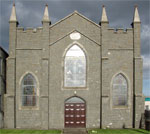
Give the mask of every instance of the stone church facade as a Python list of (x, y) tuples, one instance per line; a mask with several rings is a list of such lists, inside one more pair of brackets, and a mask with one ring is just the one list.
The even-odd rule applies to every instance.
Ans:
[(46, 5), (42, 22), (42, 26), (36, 29), (28, 28), (25, 31), (22, 27), (18, 27), (18, 22), (16, 16), (15, 4), (13, 6), (9, 24), (10, 24), (9, 33), (9, 56), (7, 60), (7, 94), (5, 94), (5, 110), (4, 123), (6, 128), (36, 128), (40, 129), (65, 128), (131, 128), (139, 128), (140, 125), (141, 115), (144, 111), (144, 101), (142, 93), (142, 65), (140, 35), (140, 26), (141, 24), (137, 8), (135, 6), (134, 20), (133, 18), (132, 28), (129, 28), (125, 31), (122, 29), (115, 30), (109, 27), (109, 24), (104, 5), (102, 8), (102, 15), (100, 25), (93, 22), (76, 11), (63, 19), (52, 25), (48, 13), (48, 6)]

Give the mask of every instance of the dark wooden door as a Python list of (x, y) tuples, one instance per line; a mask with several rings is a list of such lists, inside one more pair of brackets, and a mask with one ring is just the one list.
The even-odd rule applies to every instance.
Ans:
[(86, 108), (85, 103), (65, 103), (65, 127), (70, 128), (82, 128), (86, 127)]

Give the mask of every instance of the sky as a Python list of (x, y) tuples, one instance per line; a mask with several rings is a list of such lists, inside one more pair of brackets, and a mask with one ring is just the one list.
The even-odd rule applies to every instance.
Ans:
[(102, 5), (106, 5), (106, 10), (109, 21), (109, 26), (112, 28), (131, 28), (131, 24), (133, 20), (134, 8), (135, 5), (138, 5), (138, 9), (141, 21), (141, 51), (143, 59), (143, 92), (145, 96), (150, 96), (150, 1), (148, 0), (0, 0), (0, 45), (7, 51), (8, 51), (9, 45), (9, 23), (8, 23), (11, 12), (13, 1), (15, 1), (16, 6), (17, 18), (19, 22), (19, 26), (24, 28), (31, 27), (41, 27), (42, 25), (41, 21), (42, 21), (45, 5), (46, 4), (48, 4), (49, 10), (49, 14), (52, 24), (56, 23), (56, 22), (70, 14), (76, 10), (80, 13), (96, 23), (99, 24), (101, 16), (102, 10)]

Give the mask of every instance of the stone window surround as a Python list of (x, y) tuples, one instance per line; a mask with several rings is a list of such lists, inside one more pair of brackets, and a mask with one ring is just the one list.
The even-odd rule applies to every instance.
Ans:
[[(75, 89), (80, 90), (88, 90), (88, 85), (87, 87), (88, 81), (87, 77), (88, 79), (88, 61), (87, 52), (84, 48), (82, 44), (81, 44), (77, 41), (73, 41), (72, 43), (67, 46), (63, 54), (62, 59), (62, 88), (60, 89), (65, 90), (77, 90)], [(85, 87), (66, 87), (64, 86), (65, 78), (64, 80), (65, 69), (64, 71), (65, 67), (64, 65), (65, 61), (65, 58), (66, 54), (71, 47), (73, 46), (76, 45), (81, 48), (81, 49), (84, 53), (86, 61), (86, 80), (85, 78), (86, 82)]]
[[(40, 92), (39, 87), (39, 82), (37, 77), (33, 72), (29, 71), (25, 72), (21, 77), (19, 83), (19, 90), (20, 88), (19, 93), (19, 110), (39, 110), (39, 90)], [(36, 87), (37, 89), (36, 88), (37, 92), (36, 97), (37, 97), (36, 102), (36, 106), (22, 106), (22, 81), (27, 74), (32, 74), (36, 81), (36, 85), (37, 83)]]
[[(130, 109), (130, 107), (131, 103), (130, 105), (132, 91), (131, 90), (131, 86), (130, 88), (131, 85), (129, 79), (126, 74), (122, 71), (118, 71), (120, 72), (115, 73), (111, 79), (110, 86), (110, 105), (111, 109)], [(122, 105), (120, 106), (113, 106), (113, 102), (112, 98), (113, 100), (112, 96), (113, 84), (113, 79), (119, 74), (120, 74), (124, 76), (127, 82), (127, 89), (128, 87), (127, 92), (128, 90), (127, 95), (127, 105), (123, 106)]]

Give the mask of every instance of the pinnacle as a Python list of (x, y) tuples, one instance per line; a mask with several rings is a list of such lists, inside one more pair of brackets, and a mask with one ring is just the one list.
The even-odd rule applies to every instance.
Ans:
[(137, 5), (134, 6), (135, 8), (139, 6)]
[(105, 7), (103, 4), (102, 9), (102, 13), (101, 22), (108, 22), (108, 20)]
[(138, 7), (139, 6), (135, 5), (135, 10), (134, 15), (133, 22), (141, 22), (140, 19), (138, 11)]
[(42, 22), (50, 22), (48, 10), (48, 3), (47, 5), (46, 3), (45, 8), (44, 14)]
[(13, 5), (10, 18), (10, 22), (17, 22), (16, 12), (15, 3), (13, 3)]

